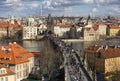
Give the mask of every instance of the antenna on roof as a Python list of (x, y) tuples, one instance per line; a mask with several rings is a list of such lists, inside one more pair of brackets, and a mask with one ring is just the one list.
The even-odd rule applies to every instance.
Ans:
[(42, 3), (41, 6), (41, 16), (42, 18), (42, 13), (43, 9), (42, 11), (43, 7), (42, 9)]

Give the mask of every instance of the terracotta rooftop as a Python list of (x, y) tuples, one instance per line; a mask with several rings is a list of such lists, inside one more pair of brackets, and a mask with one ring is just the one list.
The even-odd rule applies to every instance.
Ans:
[(111, 58), (120, 57), (120, 48), (108, 48), (107, 50), (103, 49), (100, 50), (100, 52), (103, 56), (105, 58)]
[(120, 29), (120, 27), (118, 26), (111, 26), (110, 29)]
[(92, 28), (95, 30), (93, 31), (97, 31), (99, 27), (96, 25), (95, 24)]
[(92, 53), (97, 54), (98, 50), (99, 50), (99, 51), (101, 54), (105, 59), (110, 58), (120, 57), (120, 48), (119, 47), (115, 48), (115, 46), (108, 46), (107, 48), (105, 47), (101, 48), (103, 49), (99, 49), (101, 47), (98, 46), (89, 46), (89, 47), (85, 49), (85, 53), (86, 52), (90, 54), (94, 54)]
[(90, 27), (87, 27), (83, 29), (89, 31), (91, 28)]
[(0, 27), (4, 28), (11, 27), (20, 27), (22, 25), (19, 25), (19, 24), (15, 22), (14, 24), (10, 24), (10, 22), (0, 22)]
[(23, 63), (29, 61), (28, 59), (29, 57), (33, 57), (33, 54), (29, 52), (25, 49), (19, 45), (15, 43), (13, 44), (11, 44), (7, 46), (1, 46), (0, 49), (0, 63), (7, 64), (18, 64)]
[(84, 29), (88, 31), (91, 31), (89, 30), (93, 28), (94, 31), (97, 31), (99, 27), (95, 25), (92, 27), (85, 27)]
[(59, 26), (61, 28), (71, 28), (73, 26), (69, 24), (57, 24), (54, 26)]
[[(14, 75), (15, 73), (8, 68), (4, 68), (6, 69), (6, 73), (4, 74), (0, 74), (0, 77), (10, 75)], [(1, 68), (0, 67), (0, 69), (1, 69)]]

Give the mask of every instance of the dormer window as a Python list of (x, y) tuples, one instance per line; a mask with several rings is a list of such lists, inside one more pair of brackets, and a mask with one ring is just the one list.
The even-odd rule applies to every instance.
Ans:
[(9, 60), (9, 58), (6, 58), (6, 60)]
[(0, 58), (1, 60), (5, 60), (7, 58), (3, 57), (5, 58)]
[(5, 68), (1, 68), (0, 70), (0, 74), (6, 74), (6, 69)]

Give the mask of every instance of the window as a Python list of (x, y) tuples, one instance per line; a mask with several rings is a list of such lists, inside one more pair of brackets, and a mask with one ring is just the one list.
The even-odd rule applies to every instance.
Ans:
[(1, 78), (0, 80), (3, 81), (4, 81), (4, 78)]
[(8, 81), (8, 77), (5, 77), (5, 81)]
[(89, 36), (94, 36), (94, 34), (89, 34)]
[(0, 70), (0, 74), (5, 74), (5, 70)]
[(2, 70), (2, 73), (5, 74), (5, 70)]
[(19, 67), (17, 64), (17, 69), (18, 71)]

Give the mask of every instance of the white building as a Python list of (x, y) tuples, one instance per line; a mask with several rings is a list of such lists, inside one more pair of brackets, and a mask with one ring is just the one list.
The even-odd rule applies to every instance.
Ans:
[[(8, 76), (7, 74), (5, 77), (0, 76), (0, 79), (3, 78), (1, 79), (5, 79), (3, 80), (0, 81), (4, 81), (20, 81), (25, 78), (27, 78), (29, 74), (32, 70), (32, 69), (34, 66), (34, 55), (19, 45), (15, 42), (13, 43), (9, 43), (9, 45), (7, 46), (0, 46), (0, 65), (3, 64), (1, 65), (6, 65), (7, 68), (4, 68), (0, 69), (0, 71), (1, 73), (1, 70), (5, 72), (2, 72), (3, 74), (0, 73), (0, 75), (4, 75), (3, 76), (5, 75), (5, 73), (10, 75)], [(5, 80), (6, 77), (8, 78)], [(6, 69), (6, 72), (5, 71)]]
[(67, 25), (61, 24), (59, 25), (55, 25), (54, 28), (54, 34), (55, 34), (60, 37), (62, 37), (66, 32), (70, 31), (71, 25)]
[(37, 33), (37, 29), (39, 28), (31, 26), (26, 26), (28, 27), (23, 27), (23, 39), (36, 39)]
[(47, 29), (46, 25), (42, 23), (41, 24), (38, 28), (38, 34), (43, 33), (43, 31), (46, 31)]
[(106, 35), (107, 27), (106, 23), (102, 22), (100, 23), (99, 24), (99, 34), (102, 35)]

